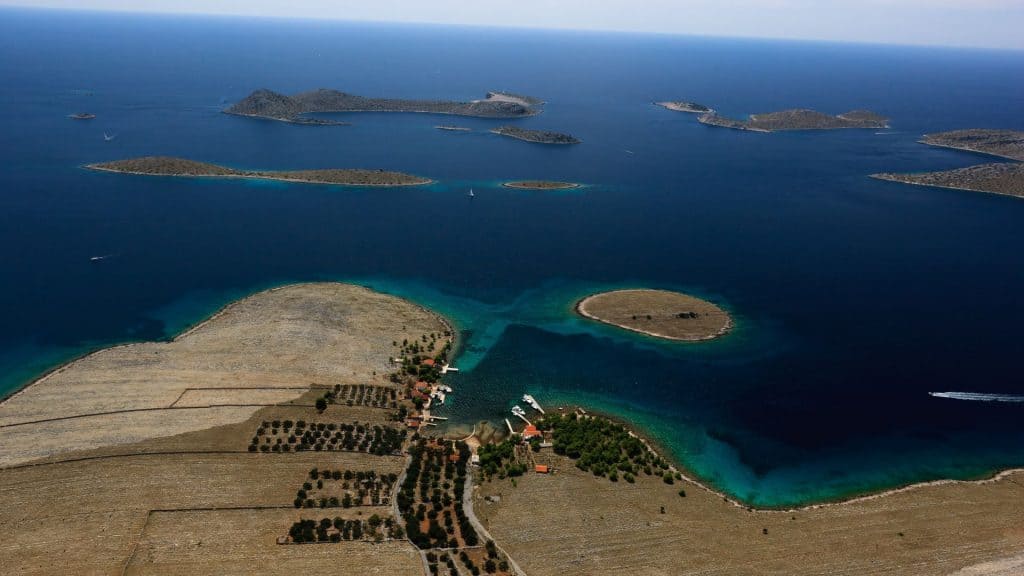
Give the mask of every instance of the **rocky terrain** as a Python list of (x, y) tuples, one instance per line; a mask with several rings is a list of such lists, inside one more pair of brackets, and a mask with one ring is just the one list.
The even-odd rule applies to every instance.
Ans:
[(855, 110), (834, 116), (807, 109), (788, 110), (751, 115), (748, 120), (735, 120), (713, 114), (705, 114), (700, 117), (699, 122), (709, 125), (737, 129), (768, 132), (794, 130), (823, 130), (853, 128), (888, 128), (888, 119), (876, 113), (865, 110)]
[(1024, 198), (1024, 164), (1014, 163), (991, 163), (944, 171), (921, 173), (886, 173), (872, 174), (873, 178), (911, 184), (967, 190), (1000, 194)]
[(1024, 132), (1008, 130), (974, 129), (966, 129), (925, 135), (920, 142), (934, 146), (951, 148), (1003, 157), (1015, 160), (1024, 161)]

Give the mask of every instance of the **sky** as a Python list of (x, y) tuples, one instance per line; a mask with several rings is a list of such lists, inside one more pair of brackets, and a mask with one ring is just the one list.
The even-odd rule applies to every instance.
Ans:
[(0, 0), (0, 6), (172, 13), (288, 17), (366, 21), (620, 31), (739, 37), (776, 38), (899, 44), (982, 47), (1024, 50), (1024, 0), (511, 0), (243, 0)]

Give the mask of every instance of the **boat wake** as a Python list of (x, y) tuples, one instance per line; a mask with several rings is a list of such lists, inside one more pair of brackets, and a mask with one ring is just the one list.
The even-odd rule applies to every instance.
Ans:
[(1024, 395), (1013, 395), (989, 393), (963, 392), (929, 392), (929, 396), (944, 398), (973, 401), (996, 402), (1024, 402)]

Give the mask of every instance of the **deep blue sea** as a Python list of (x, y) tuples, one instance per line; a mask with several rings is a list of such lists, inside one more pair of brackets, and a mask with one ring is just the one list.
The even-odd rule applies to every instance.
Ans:
[[(451, 316), (465, 335), (449, 415), (462, 424), (485, 418), (500, 422), (525, 391), (551, 407), (574, 402), (633, 420), (703, 479), (752, 505), (781, 506), (821, 501), (923, 480), (976, 477), (1024, 463), (1024, 404), (932, 398), (929, 390), (1024, 394), (1019, 360), (1024, 356), (1024, 200), (868, 180), (872, 172), (947, 169), (987, 161), (984, 157), (916, 144), (922, 133), (969, 127), (1024, 128), (1024, 53), (1013, 52), (613, 34), (246, 19), (138, 16), (3, 9), (0, 18), (0, 392), (10, 392), (44, 371), (87, 350), (117, 342), (169, 337), (235, 298), (279, 283), (323, 279), (355, 281), (421, 302)], [(369, 96), (472, 100), (495, 88), (534, 95), (549, 101), (544, 112), (517, 125), (574, 133), (584, 144), (551, 149), (486, 133), (501, 122), (407, 114), (342, 115), (350, 127), (307, 127), (226, 116), (219, 111), (260, 86), (288, 93), (326, 86)], [(593, 291), (626, 285), (680, 289), (711, 299), (734, 313), (738, 328), (723, 340), (697, 345), (666, 344), (583, 321), (572, 314), (574, 300)], [(380, 167), (429, 176), (438, 183), (424, 188), (362, 189), (237, 181), (163, 179), (87, 172), (84, 163), (151, 154), (177, 155), (244, 168)], [(831, 113), (867, 107), (891, 117), (893, 129), (764, 134), (715, 129), (650, 104), (661, 99), (694, 100), (733, 116), (803, 106)], [(504, 190), (499, 182), (519, 178), (565, 179), (589, 184), (582, 190), (552, 193)], [(454, 120), (478, 131), (452, 134), (432, 128)], [(98, 114), (88, 123), (66, 118), (78, 110)]]

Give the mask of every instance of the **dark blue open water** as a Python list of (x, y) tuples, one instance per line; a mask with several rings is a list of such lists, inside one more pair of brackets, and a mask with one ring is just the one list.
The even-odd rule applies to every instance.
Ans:
[[(1022, 394), (1020, 326), (1024, 325), (1024, 200), (871, 181), (869, 172), (954, 168), (983, 158), (914, 143), (923, 132), (969, 127), (1024, 128), (1024, 57), (1021, 53), (646, 36), (301, 22), (100, 15), (1, 10), (0, 32), (0, 391), (9, 391), (74, 354), (112, 342), (167, 337), (232, 299), (272, 284), (310, 279), (348, 279), (414, 299), (454, 317), (467, 335), (451, 413), (462, 422), (501, 417), (525, 390), (546, 404), (578, 402), (638, 421), (688, 467), (721, 489), (758, 506), (804, 503), (939, 477), (969, 478), (1024, 463), (1024, 404), (933, 399), (927, 391), (974, 391)], [(567, 131), (585, 140), (579, 147), (551, 149), (486, 134), (441, 133), (431, 126), (449, 119), (417, 115), (356, 115), (351, 127), (315, 128), (227, 117), (218, 110), (259, 86), (290, 92), (324, 86), (368, 95), (464, 99), (502, 88), (548, 99), (547, 112), (519, 125)], [(630, 285), (673, 287), (709, 297), (735, 313), (739, 328), (723, 341), (699, 345), (668, 345), (583, 322), (571, 314), (573, 300), (593, 290)], [(250, 168), (384, 167), (435, 177), (439, 184), (419, 189), (365, 190), (266, 183), (144, 178), (86, 172), (80, 164), (145, 154), (168, 154)], [(648, 105), (655, 99), (696, 99), (732, 115), (803, 106), (834, 113), (863, 106), (893, 117), (893, 130), (763, 135), (706, 128), (692, 118)], [(591, 186), (568, 194), (502, 190), (500, 180), (526, 177), (583, 181)], [(96, 112), (92, 122), (70, 122), (67, 113)], [(484, 129), (499, 123), (465, 118), (459, 124)], [(89, 257), (114, 254), (97, 266)]]

